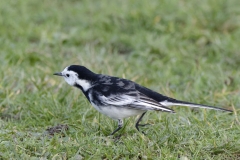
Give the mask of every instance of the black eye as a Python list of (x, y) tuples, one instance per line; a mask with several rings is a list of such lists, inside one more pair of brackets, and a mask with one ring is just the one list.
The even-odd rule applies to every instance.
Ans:
[(68, 77), (71, 75), (67, 74), (65, 75)]

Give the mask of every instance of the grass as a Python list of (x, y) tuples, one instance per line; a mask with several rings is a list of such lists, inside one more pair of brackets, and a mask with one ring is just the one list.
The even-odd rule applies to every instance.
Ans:
[[(239, 121), (240, 103), (239, 95), (240, 73), (240, 54), (239, 50), (240, 38), (240, 21), (239, 0), (227, 1), (223, 0), (203, 1), (192, 0), (150, 1), (119, 1), (89, 1), (85, 0), (53, 1), (8, 0), (10, 1), (0, 1), (0, 53), (1, 71), (0, 94), (0, 159), (236, 159), (240, 157), (240, 125)], [(107, 136), (117, 127), (116, 122), (98, 113), (87, 101), (80, 91), (67, 85), (63, 80), (51, 74), (58, 71), (71, 64), (82, 64), (97, 73), (102, 73), (134, 80), (138, 83), (166, 95), (182, 100), (217, 106), (234, 110), (234, 114), (230, 114), (211, 110), (197, 109), (192, 110), (184, 107), (173, 107), (178, 114), (171, 114), (156, 112), (148, 112), (143, 121), (154, 124), (141, 129), (146, 132), (147, 136), (142, 135), (134, 128), (135, 116), (125, 120), (125, 127), (114, 137)], [(59, 124), (67, 125), (69, 129), (52, 136), (48, 134), (47, 129)]]

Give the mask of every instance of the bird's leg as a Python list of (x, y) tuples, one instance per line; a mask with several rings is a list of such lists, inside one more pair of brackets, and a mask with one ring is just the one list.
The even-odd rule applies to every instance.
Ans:
[[(147, 113), (145, 111), (139, 118), (136, 123), (135, 126), (136, 127), (138, 131), (140, 131), (139, 128), (139, 126), (144, 126), (149, 125), (151, 124), (140, 124), (138, 123), (142, 120), (143, 116)], [(144, 132), (141, 133), (146, 134)]]
[(112, 135), (116, 133), (118, 131), (123, 127), (123, 120), (122, 119), (118, 119), (118, 128), (113, 131), (110, 135)]

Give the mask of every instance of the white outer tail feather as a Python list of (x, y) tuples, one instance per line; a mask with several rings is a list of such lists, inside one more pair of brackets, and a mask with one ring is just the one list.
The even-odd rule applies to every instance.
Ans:
[(166, 99), (165, 101), (159, 102), (161, 104), (165, 106), (183, 106), (197, 108), (203, 108), (216, 110), (220, 110), (225, 111), (232, 112), (232, 111), (225, 109), (215, 107), (211, 106), (202, 105), (198, 104), (193, 104), (181, 102), (180, 103), (168, 102)]

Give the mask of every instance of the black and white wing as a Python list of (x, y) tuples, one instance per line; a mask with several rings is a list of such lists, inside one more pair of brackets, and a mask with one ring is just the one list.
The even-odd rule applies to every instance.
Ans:
[(100, 102), (104, 105), (109, 105), (119, 107), (126, 107), (138, 110), (155, 110), (167, 112), (174, 112), (173, 110), (164, 106), (158, 102), (154, 100), (135, 90), (131, 90), (129, 91), (113, 94), (111, 94), (107, 96), (103, 94), (99, 94), (98, 96), (99, 102)]

